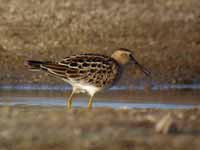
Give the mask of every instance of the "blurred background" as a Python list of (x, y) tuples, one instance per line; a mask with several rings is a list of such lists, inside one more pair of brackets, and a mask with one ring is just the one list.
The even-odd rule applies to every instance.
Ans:
[[(69, 55), (83, 53), (99, 53), (109, 55), (116, 49), (122, 47), (132, 49), (138, 61), (151, 70), (154, 74), (153, 81), (160, 83), (173, 83), (171, 84), (181, 83), (188, 84), (200, 82), (200, 5), (199, 0), (150, 0), (146, 1), (138, 0), (97, 0), (93, 1), (89, 0), (29, 0), (31, 1), (23, 0), (0, 0), (0, 66), (1, 70), (0, 77), (0, 84), (24, 84), (35, 83), (62, 84), (62, 81), (57, 80), (50, 77), (43, 73), (36, 73), (30, 72), (23, 66), (26, 59), (51, 60), (58, 60)], [(123, 80), (120, 84), (127, 85), (137, 81), (141, 81), (146, 80), (144, 76), (132, 66), (129, 66), (131, 69), (125, 73)]]
[[(186, 150), (191, 149), (196, 150), (200, 149), (200, 76), (200, 0), (194, 0), (0, 0), (0, 122), (0, 150), (13, 149), (32, 150), (39, 149), (46, 150), (53, 149), (58, 150), (62, 149), (89, 150), (103, 149), (116, 150), (126, 149), (155, 150)], [(112, 89), (95, 95), (94, 105), (95, 109), (91, 110), (86, 109), (89, 96), (85, 94), (74, 96), (73, 106), (77, 109), (66, 110), (66, 98), (70, 95), (71, 89), (63, 81), (53, 78), (42, 72), (31, 72), (23, 65), (27, 59), (46, 60), (58, 60), (73, 54), (88, 53), (97, 53), (111, 55), (114, 50), (119, 48), (127, 48), (132, 50), (137, 60), (152, 72), (153, 78), (149, 79), (133, 66), (128, 66), (120, 83)], [(139, 87), (132, 90), (131, 87), (135, 85)]]

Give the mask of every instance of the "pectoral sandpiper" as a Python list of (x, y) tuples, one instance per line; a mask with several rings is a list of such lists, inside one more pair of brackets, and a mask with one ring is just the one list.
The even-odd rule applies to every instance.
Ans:
[(87, 92), (90, 96), (88, 104), (88, 108), (92, 108), (92, 103), (95, 93), (103, 89), (111, 87), (114, 84), (119, 80), (124, 68), (127, 64), (132, 63), (137, 66), (148, 76), (151, 75), (149, 71), (137, 62), (132, 53), (132, 51), (124, 48), (120, 48), (113, 53), (111, 57), (99, 54), (85, 54), (73, 55), (65, 58), (60, 61), (56, 62), (48, 61), (42, 61), (28, 60), (26, 64), (28, 65), (29, 69), (34, 70), (39, 70), (47, 72), (67, 82), (72, 86), (72, 92), (67, 101), (68, 108), (72, 108), (72, 98), (75, 93), (83, 92)]

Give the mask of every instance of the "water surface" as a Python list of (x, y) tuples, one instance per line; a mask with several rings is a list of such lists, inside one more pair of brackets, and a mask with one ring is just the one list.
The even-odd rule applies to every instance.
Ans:
[[(182, 85), (164, 85), (154, 86), (151, 91), (144, 92), (144, 87), (139, 86), (134, 88), (120, 87), (114, 87), (110, 90), (98, 93), (95, 97), (94, 102), (94, 107), (109, 107), (118, 109), (145, 108), (175, 109), (200, 108), (200, 92), (199, 87), (200, 87), (197, 83), (196, 85), (188, 85), (190, 86)], [(69, 95), (71, 90), (69, 87), (61, 86), (50, 86), (42, 85), (38, 86), (32, 85), (4, 85), (0, 87), (0, 105), (6, 106), (25, 105), (48, 106), (53, 106), (66, 107), (66, 99)], [(74, 107), (87, 107), (87, 102), (89, 98), (86, 94), (79, 94), (74, 97), (73, 104)]]

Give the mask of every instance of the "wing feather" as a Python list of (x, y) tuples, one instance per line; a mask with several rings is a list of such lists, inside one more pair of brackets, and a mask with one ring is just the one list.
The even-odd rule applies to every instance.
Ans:
[[(116, 71), (115, 71), (117, 68), (113, 68), (113, 63), (115, 64), (114, 60), (110, 57), (96, 54), (81, 54), (79, 55), (69, 56), (58, 62), (49, 62), (44, 64), (43, 63), (41, 67), (48, 72), (56, 76), (67, 79), (67, 80), (75, 82), (79, 82), (81, 80), (82, 83), (86, 83), (93, 84), (97, 86), (103, 86), (103, 85), (108, 83), (109, 84), (113, 81), (116, 75)], [(117, 67), (117, 65), (114, 65), (114, 67)], [(113, 76), (113, 80), (112, 78), (111, 76)]]

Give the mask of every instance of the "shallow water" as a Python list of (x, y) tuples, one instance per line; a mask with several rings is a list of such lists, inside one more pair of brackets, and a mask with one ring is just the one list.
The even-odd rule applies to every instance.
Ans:
[[(181, 109), (200, 108), (200, 93), (199, 88), (198, 90), (199, 85), (192, 85), (188, 86), (184, 85), (183, 86), (179, 85), (174, 86), (162, 85), (164, 86), (160, 86), (154, 87), (153, 90), (146, 92), (141, 88), (135, 89), (129, 89), (126, 87), (114, 87), (110, 90), (99, 93), (95, 96), (94, 103), (94, 107), (109, 107), (117, 109), (145, 108), (175, 109)], [(53, 106), (66, 107), (66, 100), (65, 100), (70, 93), (70, 88), (62, 86), (49, 86), (41, 85), (43, 86), (19, 85), (5, 85), (0, 87), (0, 105), (3, 106), (28, 105), (45, 106)], [(89, 97), (85, 94), (80, 94), (75, 96), (73, 102), (73, 107), (87, 107), (87, 101)]]
[[(189, 104), (174, 104), (156, 103), (147, 103), (121, 102), (108, 101), (110, 100), (101, 102), (100, 101), (92, 103), (94, 104), (94, 107), (108, 107), (118, 109), (123, 109), (142, 108), (150, 108), (169, 109), (185, 109), (196, 108), (200, 108), (200, 103), (199, 105)], [(0, 100), (0, 105), (3, 106), (10, 106), (23, 105), (42, 106), (58, 106), (65, 107), (66, 105), (66, 101), (63, 99), (56, 98), (52, 98), (36, 97), (38, 98), (32, 97), (9, 97), (10, 100), (3, 100), (4, 98), (8, 99), (8, 97), (4, 97), (6, 98), (1, 97)], [(76, 107), (87, 107), (87, 103), (86, 101), (76, 100), (73, 102), (73, 106)]]
[[(56, 90), (63, 91), (70, 90), (71, 88), (71, 87), (64, 85), (48, 85), (42, 84), (44, 85), (32, 84), (22, 84), (18, 85), (12, 84), (0, 84), (0, 90), (53, 90), (51, 91)], [(188, 84), (160, 84), (152, 83), (150, 87), (149, 88), (154, 91), (161, 90), (183, 90), (187, 89), (192, 90), (200, 90), (200, 83)], [(115, 86), (109, 89), (112, 90), (128, 90), (126, 89), (133, 90), (143, 90), (146, 88), (142, 85), (138, 84), (139, 85), (128, 86), (130, 87), (124, 86)]]

